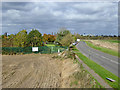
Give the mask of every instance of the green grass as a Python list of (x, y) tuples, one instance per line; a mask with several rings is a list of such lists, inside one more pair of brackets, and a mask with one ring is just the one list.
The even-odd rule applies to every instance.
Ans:
[[(92, 69), (100, 76), (112, 87), (114, 88), (118, 88), (118, 77), (104, 68), (98, 64), (91, 60), (85, 56), (80, 52), (79, 53), (77, 49), (75, 49), (75, 51), (79, 58)], [(115, 80), (115, 82), (111, 82), (106, 79), (107, 77), (109, 78), (113, 78), (111, 79)], [(74, 50), (73, 49), (73, 51), (74, 51)], [(120, 81), (120, 78), (119, 79)]]
[(50, 46), (56, 46), (53, 44), (44, 44), (49, 47)]
[(77, 80), (73, 82), (75, 85), (78, 85), (78, 81)]
[[(91, 73), (89, 73), (89, 71), (87, 71), (83, 66), (77, 59), (74, 60), (73, 63), (78, 63), (80, 65), (80, 69), (85, 71), (86, 73), (89, 73), (90, 76), (91, 78), (91, 79), (94, 79), (96, 81), (96, 88), (105, 88), (91, 75)], [(75, 47), (72, 49), (74, 53), (80, 53), (79, 50)], [(81, 78), (79, 75), (76, 77)], [(83, 78), (83, 77), (82, 77)], [(78, 79), (77, 80), (78, 80)], [(93, 86), (94, 87), (94, 86)]]
[[(118, 56), (118, 52), (110, 49), (98, 46), (94, 45), (91, 43), (87, 41), (84, 41), (88, 44), (87, 45), (93, 48), (103, 52), (111, 55), (119, 57)], [(120, 58), (120, 55), (119, 56)]]
[(101, 41), (105, 41), (113, 43), (120, 43), (120, 40), (103, 40)]

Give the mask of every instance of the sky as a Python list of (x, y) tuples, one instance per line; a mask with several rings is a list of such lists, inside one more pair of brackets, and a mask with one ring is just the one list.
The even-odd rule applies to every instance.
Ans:
[(118, 3), (116, 2), (2, 2), (2, 34), (5, 34), (3, 33), (8, 32), (8, 34), (13, 34), (17, 33), (22, 30), (25, 29), (29, 32), (28, 33), (32, 30), (30, 29), (35, 29), (39, 30), (39, 32), (43, 34), (45, 33), (49, 34), (57, 32), (63, 27), (69, 30), (73, 33), (85, 34), (102, 35), (118, 35)]

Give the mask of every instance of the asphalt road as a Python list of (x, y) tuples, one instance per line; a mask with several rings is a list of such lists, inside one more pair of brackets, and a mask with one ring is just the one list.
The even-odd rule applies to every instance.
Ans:
[[(82, 54), (86, 56), (95, 62), (102, 66), (109, 71), (118, 76), (118, 72), (119, 72), (120, 72), (120, 68), (119, 71), (118, 70), (118, 65), (120, 65), (120, 63), (118, 61), (118, 57), (107, 54), (100, 51), (94, 49), (86, 45), (88, 44), (84, 43), (86, 42), (80, 41), (76, 46)], [(119, 76), (120, 78), (120, 75)]]

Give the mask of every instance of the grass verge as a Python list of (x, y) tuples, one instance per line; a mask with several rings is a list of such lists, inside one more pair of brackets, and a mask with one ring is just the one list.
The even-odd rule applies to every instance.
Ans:
[[(76, 48), (72, 50), (77, 53), (75, 54), (78, 55), (79, 58), (92, 69), (100, 76), (112, 87), (114, 88), (118, 88), (118, 80), (120, 80), (120, 78), (119, 78), (115, 75), (104, 68), (98, 64), (91, 60), (85, 56), (80, 52), (79, 53), (79, 49), (78, 51)], [(111, 79), (115, 80), (115, 82), (111, 82), (106, 79), (107, 77), (109, 78), (113, 78)], [(120, 86), (119, 85), (119, 87), (120, 87)]]
[(89, 41), (85, 41), (89, 47), (90, 46), (92, 48), (96, 49), (105, 53), (115, 56), (120, 57), (120, 55), (118, 55), (118, 52), (110, 49), (98, 46), (94, 45), (90, 42)]

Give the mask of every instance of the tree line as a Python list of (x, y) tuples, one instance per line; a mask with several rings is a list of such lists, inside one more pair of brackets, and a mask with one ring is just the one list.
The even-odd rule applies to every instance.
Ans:
[[(42, 36), (42, 35), (39, 31), (35, 29), (35, 30), (30, 31), (27, 35), (27, 30), (23, 30), (14, 35), (15, 34), (11, 34), (7, 36), (6, 34), (2, 35), (2, 47), (30, 47), (39, 46), (43, 46), (44, 45), (43, 42), (50, 41), (54, 42), (53, 41), (55, 40), (55, 36), (53, 35), (48, 34), (50, 35), (48, 35), (46, 34)], [(47, 37), (48, 37), (48, 40), (44, 39)]]
[(3, 34), (5, 35), (0, 36), (2, 39), (2, 47), (28, 47), (43, 46), (48, 43), (50, 43), (61, 46), (68, 46), (74, 42), (78, 39), (84, 40), (88, 39), (97, 40), (97, 39), (104, 40), (118, 40), (118, 39), (120, 36), (116, 36), (115, 34), (114, 36), (108, 35), (110, 36), (104, 35), (98, 36), (97, 34), (96, 36), (86, 35), (86, 36), (78, 34), (73, 34), (68, 30), (65, 28), (61, 28), (57, 33), (53, 35), (54, 34), (43, 34), (43, 35), (36, 29), (34, 29), (28, 33), (27, 34), (27, 30), (23, 30), (17, 33), (18, 34), (13, 34), (7, 35), (7, 33)]
[(119, 40), (120, 38), (120, 36), (114, 35), (86, 35), (74, 34), (75, 36), (75, 38), (77, 38), (85, 40)]
[(48, 43), (50, 43), (62, 46), (69, 46), (74, 40), (73, 36), (70, 31), (62, 28), (59, 32), (56, 32), (58, 33), (54, 35), (52, 34), (53, 35), (49, 34), (44, 34), (42, 35), (38, 30), (34, 29), (28, 33), (27, 34), (27, 30), (23, 30), (14, 35), (14, 34), (7, 35), (6, 33), (0, 37), (2, 37), (2, 47), (32, 47), (39, 46), (43, 46)]

